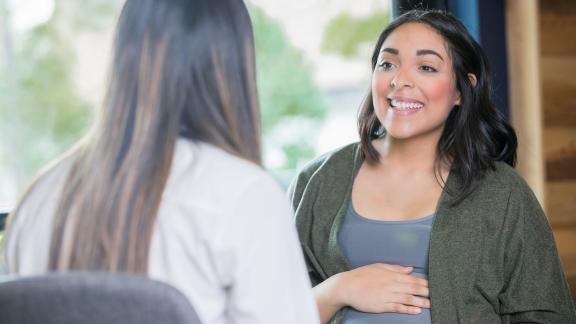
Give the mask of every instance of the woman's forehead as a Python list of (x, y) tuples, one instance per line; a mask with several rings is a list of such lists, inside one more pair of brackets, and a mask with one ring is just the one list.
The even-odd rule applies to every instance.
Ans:
[(420, 50), (433, 50), (439, 53), (445, 58), (448, 54), (448, 48), (447, 43), (443, 36), (430, 26), (422, 23), (407, 23), (398, 27), (390, 33), (381, 46), (380, 51), (387, 48), (391, 48), (397, 50), (401, 54), (414, 54)]

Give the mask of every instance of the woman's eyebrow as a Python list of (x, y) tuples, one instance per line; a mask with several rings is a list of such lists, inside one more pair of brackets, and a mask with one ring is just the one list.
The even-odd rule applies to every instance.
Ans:
[[(426, 55), (434, 55), (438, 57), (443, 61), (444, 61), (443, 57), (440, 54), (433, 50), (429, 49), (420, 49), (422, 50), (417, 50), (416, 54), (417, 56)], [(385, 52), (390, 54), (397, 55), (399, 54), (399, 50), (394, 48), (390, 48), (388, 47), (386, 48), (382, 48), (380, 52), (381, 53)]]
[(439, 57), (442, 61), (444, 61), (443, 57), (438, 53), (435, 51), (428, 49), (420, 49), (422, 50), (417, 50), (416, 54), (417, 56), (424, 55), (435, 55)]
[(391, 54), (398, 55), (399, 53), (400, 52), (396, 49), (392, 48), (382, 48), (380, 52), (383, 53), (381, 52), (386, 52)]

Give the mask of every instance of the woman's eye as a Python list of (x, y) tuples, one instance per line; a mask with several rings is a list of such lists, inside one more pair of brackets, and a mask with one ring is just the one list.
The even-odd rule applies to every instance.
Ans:
[(389, 62), (385, 61), (384, 61), (377, 65), (381, 68), (385, 70), (388, 70), (392, 68), (393, 66), (393, 64)]
[(434, 68), (430, 66), (424, 65), (425, 66), (421, 66), (420, 69), (426, 72), (436, 72), (438, 71)]

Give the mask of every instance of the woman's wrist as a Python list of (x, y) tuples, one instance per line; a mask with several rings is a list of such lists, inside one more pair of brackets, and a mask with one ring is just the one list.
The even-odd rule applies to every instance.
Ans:
[(329, 283), (327, 289), (327, 293), (330, 297), (330, 303), (332, 307), (339, 309), (348, 305), (346, 301), (346, 295), (347, 297), (346, 288), (347, 279), (346, 272), (342, 272), (335, 275), (329, 278)]
[(343, 307), (347, 305), (344, 299), (345, 295), (346, 278), (342, 272), (327, 279), (323, 282), (313, 288), (313, 290), (320, 315), (321, 321), (323, 323), (328, 323), (335, 313), (339, 311)]

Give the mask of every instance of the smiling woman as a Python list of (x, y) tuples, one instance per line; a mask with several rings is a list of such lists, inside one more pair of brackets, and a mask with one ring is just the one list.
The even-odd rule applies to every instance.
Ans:
[(290, 188), (297, 224), (322, 321), (336, 323), (458, 323), (464, 318), (470, 322), (530, 322), (571, 323), (576, 321), (576, 316), (548, 222), (532, 191), (514, 170), (517, 142), (515, 132), (492, 103), (490, 75), (485, 54), (463, 25), (453, 15), (436, 11), (411, 11), (395, 19), (380, 35), (372, 56), (372, 83), (359, 115), (360, 141), (320, 157), (303, 169)]
[[(401, 26), (385, 40), (382, 46), (372, 80), (373, 101), (377, 118), (383, 122), (383, 126), (391, 139), (405, 139), (411, 137), (431, 136), (431, 140), (436, 141), (441, 135), (445, 121), (453, 107), (460, 105), (460, 96), (456, 88), (452, 67), (452, 63), (445, 47), (443, 38), (429, 26), (422, 24), (406, 24)], [(417, 44), (424, 49), (414, 48), (413, 44)]]

